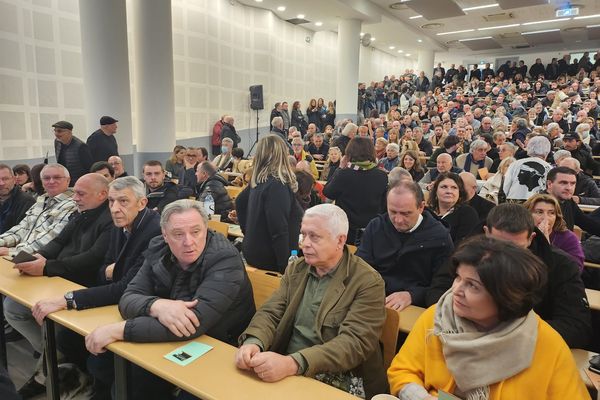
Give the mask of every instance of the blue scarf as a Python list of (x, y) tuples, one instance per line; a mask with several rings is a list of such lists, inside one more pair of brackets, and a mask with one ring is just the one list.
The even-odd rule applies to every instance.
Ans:
[[(472, 158), (472, 154), (470, 153), (466, 156), (464, 167), (464, 171), (469, 172), (470, 172), (471, 166), (471, 165), (474, 161)], [(484, 168), (485, 164), (485, 157), (483, 160), (476, 162), (479, 168)]]

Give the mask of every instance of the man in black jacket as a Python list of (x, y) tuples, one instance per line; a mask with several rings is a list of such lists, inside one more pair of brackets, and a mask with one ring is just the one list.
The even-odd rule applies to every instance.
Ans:
[[(67, 293), (63, 296), (41, 300), (32, 308), (32, 314), (40, 324), (47, 315), (53, 312), (65, 309), (79, 310), (117, 304), (129, 283), (139, 270), (144, 260), (143, 254), (152, 238), (160, 235), (160, 216), (157, 212), (146, 207), (147, 201), (144, 184), (135, 177), (123, 177), (116, 180), (110, 184), (108, 198), (113, 224), (110, 234), (110, 241), (104, 264), (100, 269), (96, 286)], [(76, 364), (85, 371), (88, 356), (82, 337), (70, 330), (64, 330), (59, 333), (59, 348), (68, 361)], [(95, 389), (106, 393), (110, 388), (112, 368), (112, 356), (106, 357), (91, 357), (88, 364), (97, 379)]]
[[(101, 174), (91, 173), (81, 177), (75, 185), (73, 199), (77, 205), (77, 212), (73, 214), (70, 220), (58, 236), (39, 250), (34, 261), (15, 264), (14, 268), (18, 269), (21, 274), (33, 276), (59, 276), (85, 286), (93, 285), (108, 249), (110, 231), (112, 224), (107, 200), (108, 192), (108, 182)], [(22, 334), (31, 344), (35, 351), (43, 353), (41, 328), (36, 322), (31, 310), (9, 298), (4, 301), (5, 316), (10, 325)], [(27, 398), (33, 394), (44, 392), (43, 377), (37, 373), (18, 391), (22, 396)]]
[[(119, 303), (119, 309), (125, 321), (99, 327), (86, 337), (86, 346), (91, 353), (98, 354), (109, 344), (121, 340), (136, 342), (157, 342), (189, 340), (205, 334), (232, 345), (247, 326), (255, 311), (252, 288), (239, 252), (226, 238), (207, 229), (207, 217), (200, 202), (189, 200), (178, 200), (165, 208), (161, 216), (162, 236), (154, 238), (150, 243), (141, 269), (128, 286)], [(134, 398), (169, 398), (170, 385), (157, 382), (146, 374), (143, 383), (135, 381), (136, 392)], [(138, 376), (134, 372), (133, 381)]]
[(236, 148), (241, 141), (241, 139), (237, 133), (235, 128), (233, 124), (234, 124), (234, 118), (228, 115), (223, 117), (223, 126), (221, 132), (221, 142), (225, 138), (230, 138), (233, 142), (233, 148)]
[[(530, 212), (523, 205), (506, 203), (498, 206), (491, 210), (484, 228), (486, 235), (499, 239), (510, 241), (522, 247), (526, 247), (543, 261), (547, 268), (548, 280), (547, 285), (540, 294), (541, 299), (534, 307), (534, 311), (557, 331), (571, 348), (585, 348), (591, 337), (591, 317), (584, 286), (579, 273), (579, 268), (571, 258), (562, 251), (551, 246), (540, 231), (536, 227)], [(454, 277), (449, 272), (447, 263), (437, 273), (430, 288), (427, 293), (426, 300), (427, 305), (435, 304), (438, 300), (452, 285)]]
[(73, 186), (80, 177), (88, 173), (93, 162), (92, 156), (89, 149), (88, 145), (73, 135), (73, 125), (67, 121), (59, 121), (53, 124), (55, 138), (54, 143), (56, 160), (60, 164), (66, 167), (70, 175), (70, 184)]
[(356, 254), (368, 263), (383, 276), (386, 288), (386, 306), (393, 309), (401, 310), (412, 304), (420, 306), (425, 306), (425, 293), (435, 273), (448, 259), (453, 250), (453, 242), (445, 225), (430, 213), (424, 210), (425, 204), (423, 194), (418, 184), (401, 179), (394, 187), (390, 188), (387, 197), (387, 213), (375, 217), (366, 227)]
[(151, 160), (145, 163), (143, 167), (143, 172), (144, 180), (147, 190), (147, 196), (148, 202), (147, 207), (161, 213), (165, 206), (178, 199), (178, 186), (172, 182), (165, 182), (166, 175), (162, 165), (159, 161)]
[(576, 159), (571, 157), (567, 157), (559, 161), (558, 166), (564, 166), (576, 171), (576, 185), (574, 194), (572, 197), (573, 201), (577, 204), (596, 205), (600, 205), (600, 189), (593, 178), (584, 173), (581, 169), (579, 161)]
[(463, 171), (459, 173), (459, 175), (463, 183), (464, 187), (467, 197), (466, 199), (468, 204), (476, 210), (480, 219), (481, 227), (483, 226), (491, 209), (495, 207), (495, 204), (485, 199), (477, 194), (478, 187), (477, 182), (475, 178), (471, 173)]
[(118, 156), (118, 145), (114, 135), (117, 131), (117, 120), (109, 116), (104, 116), (100, 118), (100, 128), (91, 134), (88, 138), (86, 142), (92, 155), (93, 161), (96, 162), (102, 161), (106, 162), (112, 156)]
[(35, 203), (35, 199), (30, 195), (22, 191), (20, 187), (17, 185), (13, 171), (8, 165), (0, 163), (0, 234), (5, 232), (20, 222), (24, 217), (27, 210)]
[(226, 220), (228, 214), (233, 208), (233, 203), (225, 187), (228, 186), (227, 180), (217, 173), (217, 170), (213, 164), (208, 161), (204, 161), (198, 165), (196, 175), (198, 183), (196, 187), (197, 200), (203, 203), (209, 194), (212, 196), (214, 203), (214, 208), (213, 213), (216, 215), (220, 215), (222, 220)]

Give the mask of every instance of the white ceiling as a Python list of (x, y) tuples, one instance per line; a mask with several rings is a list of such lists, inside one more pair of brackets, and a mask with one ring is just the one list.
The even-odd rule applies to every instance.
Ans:
[[(372, 46), (396, 56), (416, 59), (418, 49), (426, 49), (461, 54), (493, 54), (511, 52), (519, 53), (575, 47), (600, 47), (600, 43), (591, 32), (596, 30), (585, 27), (600, 24), (600, 0), (574, 0), (574, 4), (564, 0), (546, 0), (545, 4), (535, 6), (540, 0), (347, 0), (264, 0), (260, 2), (253, 0), (238, 0), (245, 5), (271, 10), (279, 17), (286, 20), (301, 14), (310, 22), (300, 25), (313, 31), (324, 30), (336, 31), (339, 18), (355, 18), (363, 21), (362, 30), (375, 37)], [(556, 19), (555, 11), (568, 6), (579, 7), (579, 16), (599, 15), (588, 19), (570, 19), (536, 24), (527, 24), (532, 22)], [(428, 16), (442, 9), (464, 15), (429, 20), (424, 17), (410, 19), (420, 14), (410, 7), (420, 10)], [(467, 8), (498, 3), (505, 4), (519, 4), (519, 8), (502, 9), (500, 5), (476, 10), (463, 10)], [(542, 33), (528, 36), (520, 33), (534, 32), (549, 29), (561, 29), (546, 35)], [(462, 42), (458, 40), (484, 38), (480, 41)], [(465, 30), (470, 31), (438, 35), (438, 34)], [(278, 6), (286, 7), (285, 11), (277, 11)], [(321, 22), (322, 26), (316, 26), (314, 22)], [(493, 27), (512, 25), (504, 28)]]

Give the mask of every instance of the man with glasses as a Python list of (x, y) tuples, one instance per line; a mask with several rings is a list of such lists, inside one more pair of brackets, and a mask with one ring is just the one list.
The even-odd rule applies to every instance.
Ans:
[(93, 163), (93, 159), (90, 151), (88, 145), (73, 135), (73, 125), (67, 121), (60, 121), (52, 125), (55, 137), (54, 145), (56, 158), (58, 163), (66, 167), (70, 175), (70, 182), (73, 186), (80, 177), (88, 173)]
[(112, 167), (114, 170), (114, 177), (115, 179), (128, 176), (128, 174), (125, 170), (124, 168), (122, 159), (118, 156), (112, 156), (108, 158), (108, 162)]
[(0, 236), (0, 256), (9, 255), (14, 256), (20, 251), (25, 251), (29, 253), (34, 253), (54, 239), (62, 230), (67, 223), (70, 215), (76, 210), (76, 205), (72, 198), (73, 192), (68, 189), (70, 178), (69, 172), (62, 164), (48, 164), (42, 170), (40, 176), (46, 193), (38, 197), (36, 202), (26, 213), (22, 221)]

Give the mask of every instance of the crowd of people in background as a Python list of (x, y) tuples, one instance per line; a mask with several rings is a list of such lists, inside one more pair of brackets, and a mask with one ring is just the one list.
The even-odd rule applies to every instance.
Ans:
[[(358, 84), (357, 119), (336, 119), (335, 100), (310, 99), (305, 110), (299, 101), (275, 103), (270, 115), (270, 132), (257, 142), (254, 157), (246, 157), (232, 115), (223, 115), (213, 126), (210, 148), (175, 146), (169, 159), (145, 161), (139, 178), (126, 173), (115, 138), (118, 120), (106, 115), (85, 142), (73, 135), (74, 126), (66, 120), (54, 123), (56, 163), (0, 165), (0, 255), (34, 254), (35, 260), (15, 264), (23, 275), (60, 276), (89, 287), (55, 299), (43, 299), (30, 310), (9, 299), (5, 300), (5, 331), (10, 341), (25, 337), (37, 352), (43, 352), (40, 322), (51, 312), (119, 304), (124, 322), (98, 328), (84, 339), (66, 330), (58, 335), (58, 346), (65, 358), (93, 376), (97, 398), (111, 398), (112, 356), (103, 348), (114, 341), (180, 341), (206, 334), (239, 347), (235, 363), (268, 383), (301, 373), (365, 398), (388, 391), (402, 399), (428, 399), (440, 389), (470, 399), (524, 397), (533, 386), (553, 399), (588, 398), (567, 348), (599, 349), (584, 288), (600, 289), (600, 275), (584, 266), (586, 260), (600, 262), (600, 210), (585, 214), (579, 205), (599, 206), (600, 144), (600, 52), (576, 59), (567, 55), (544, 66), (539, 58), (533, 66), (508, 61), (495, 70), (489, 67), (436, 66), (430, 79), (427, 71), (386, 76), (382, 81)], [(392, 363), (386, 379), (377, 342), (385, 316), (384, 306), (401, 312), (409, 306), (432, 307), (423, 314)], [(244, 263), (283, 274), (282, 287), (260, 310), (256, 311)], [(171, 385), (135, 366), (136, 398), (170, 398)], [(244, 238), (236, 245), (207, 227), (209, 217), (240, 226)], [(35, 375), (18, 391), (26, 399), (45, 391), (40, 360)], [(234, 200), (228, 192), (229, 185), (243, 188)], [(194, 398), (182, 390), (178, 399)]]

